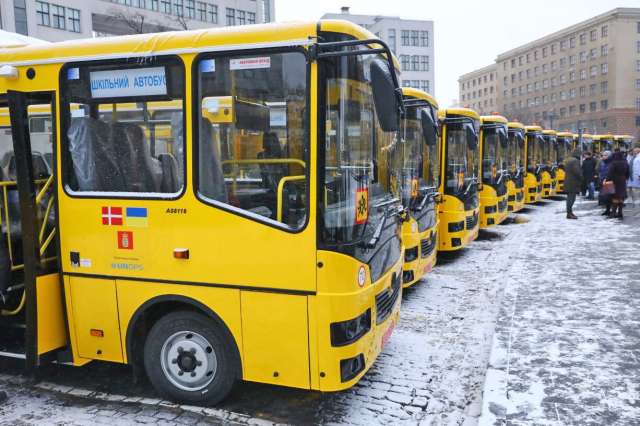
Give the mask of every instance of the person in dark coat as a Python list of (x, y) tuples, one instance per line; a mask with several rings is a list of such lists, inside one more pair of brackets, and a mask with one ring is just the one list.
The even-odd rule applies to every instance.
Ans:
[(601, 158), (598, 164), (598, 186), (600, 191), (598, 199), (600, 205), (604, 205), (605, 209), (602, 215), (607, 217), (610, 215), (612, 203), (611, 202), (612, 196), (609, 194), (602, 194), (602, 183), (606, 178), (612, 159), (610, 151), (605, 151), (601, 154)]
[(612, 156), (612, 160), (607, 173), (607, 180), (614, 182), (615, 191), (612, 195), (612, 209), (609, 217), (623, 218), (622, 210), (624, 201), (627, 196), (626, 188), (629, 177), (629, 166), (626, 160), (624, 153), (620, 151), (616, 151)]
[(580, 163), (581, 152), (577, 148), (566, 161), (565, 166), (565, 175), (564, 190), (566, 194), (566, 207), (567, 219), (577, 219), (572, 210), (578, 193), (581, 191), (583, 175)]
[(588, 194), (587, 200), (594, 200), (595, 187), (596, 169), (596, 162), (591, 153), (587, 152), (584, 159), (582, 163), (582, 171), (583, 177), (582, 192), (583, 196)]

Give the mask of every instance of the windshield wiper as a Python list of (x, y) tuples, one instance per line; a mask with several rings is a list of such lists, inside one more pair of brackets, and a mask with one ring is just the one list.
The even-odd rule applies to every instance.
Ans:
[[(400, 206), (395, 209), (386, 209), (383, 213), (382, 218), (380, 222), (373, 233), (372, 238), (368, 241), (364, 241), (360, 244), (363, 248), (370, 249), (375, 248), (380, 239), (388, 219), (394, 217), (401, 216), (404, 212), (404, 208)], [(376, 204), (374, 208), (384, 207), (399, 203), (399, 198), (392, 198), (392, 199)]]
[(432, 192), (425, 194), (425, 195), (420, 203), (414, 210), (415, 211), (419, 212), (423, 210), (429, 200), (436, 198), (439, 194), (438, 192)]

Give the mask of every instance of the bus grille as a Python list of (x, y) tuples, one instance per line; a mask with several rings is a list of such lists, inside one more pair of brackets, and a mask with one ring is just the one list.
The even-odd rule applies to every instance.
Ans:
[(401, 283), (400, 276), (393, 273), (391, 286), (384, 290), (376, 296), (376, 324), (380, 324), (388, 318), (391, 313), (400, 294)]
[(430, 255), (433, 251), (436, 245), (436, 233), (432, 232), (429, 238), (422, 239), (421, 242), (421, 257), (424, 258)]
[(466, 228), (467, 230), (471, 230), (474, 229), (478, 222), (478, 215), (479, 214), (475, 213), (471, 216), (468, 216), (466, 219)]

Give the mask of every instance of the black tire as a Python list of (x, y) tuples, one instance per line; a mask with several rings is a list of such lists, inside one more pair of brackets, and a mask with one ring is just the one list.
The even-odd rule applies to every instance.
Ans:
[[(159, 319), (153, 326), (147, 336), (144, 347), (144, 365), (148, 378), (158, 392), (170, 399), (178, 402), (202, 405), (213, 405), (223, 400), (231, 391), (235, 383), (240, 377), (240, 363), (237, 348), (229, 331), (219, 321), (198, 313), (189, 311), (177, 311), (168, 314)], [(216, 359), (216, 368), (211, 381), (199, 389), (184, 389), (175, 384), (172, 380), (182, 380), (171, 373), (169, 368), (163, 367), (161, 359), (165, 356), (167, 350), (163, 351), (166, 342), (169, 349), (173, 346), (167, 342), (174, 336), (185, 332), (192, 332), (210, 343), (210, 347)], [(182, 371), (182, 366), (177, 367), (173, 361), (174, 368)], [(190, 335), (187, 333), (185, 339)]]

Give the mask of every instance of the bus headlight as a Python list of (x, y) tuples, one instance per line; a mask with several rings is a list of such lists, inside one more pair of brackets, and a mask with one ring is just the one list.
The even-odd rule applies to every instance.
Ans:
[(405, 262), (409, 262), (413, 261), (418, 258), (418, 248), (417, 246), (410, 249), (406, 249), (405, 252)]
[(367, 309), (363, 314), (353, 319), (345, 321), (333, 323), (330, 325), (331, 337), (331, 344), (335, 347), (344, 346), (352, 343), (358, 340), (370, 330), (371, 326), (371, 309)]
[(448, 224), (448, 231), (451, 232), (459, 232), (464, 230), (465, 228), (465, 222), (463, 221), (459, 221), (461, 222), (453, 222)]

